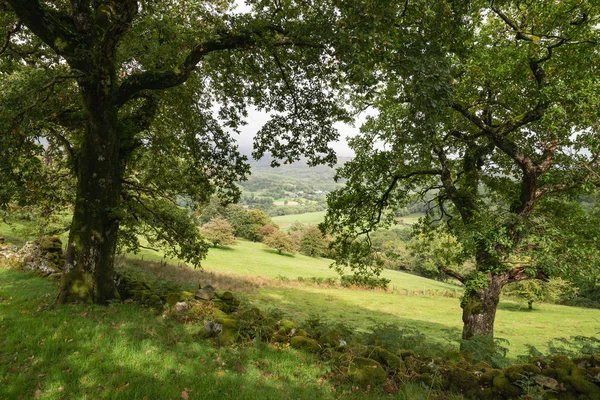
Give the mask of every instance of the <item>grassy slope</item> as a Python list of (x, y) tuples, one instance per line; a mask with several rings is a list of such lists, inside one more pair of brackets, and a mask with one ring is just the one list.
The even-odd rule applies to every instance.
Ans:
[(30, 275), (0, 268), (0, 399), (33, 398), (55, 399), (68, 398), (157, 399), (182, 398), (182, 391), (188, 391), (189, 398), (216, 399), (227, 397), (242, 399), (333, 398), (318, 380), (324, 371), (307, 356), (290, 349), (280, 351), (271, 346), (261, 345), (239, 349), (213, 348), (209, 343), (191, 336), (198, 327), (178, 324), (154, 314), (136, 304), (124, 304), (108, 307), (84, 305), (68, 305), (51, 311), (47, 310), (56, 292), (56, 284)]
[[(328, 318), (342, 320), (364, 330), (371, 323), (369, 319), (399, 324), (405, 327), (416, 327), (433, 339), (445, 340), (448, 335), (445, 330), (450, 329), (454, 338), (459, 337), (462, 326), (459, 299), (434, 296), (406, 296), (407, 288), (411, 291), (434, 290), (439, 293), (462, 290), (458, 286), (439, 282), (396, 271), (385, 271), (383, 275), (392, 281), (389, 287), (396, 287), (395, 293), (376, 291), (358, 291), (336, 288), (296, 286), (264, 287), (259, 291), (249, 295), (249, 299), (259, 305), (281, 309), (293, 315), (295, 319), (301, 320), (316, 312)], [(504, 300), (499, 307), (496, 323), (496, 336), (509, 340), (511, 357), (526, 353), (526, 345), (530, 344), (542, 349), (551, 338), (575, 335), (594, 336), (600, 328), (600, 311), (547, 304), (536, 305), (533, 311), (528, 311), (526, 305)], [(203, 265), (208, 271), (274, 278), (280, 276), (290, 278), (318, 276), (323, 277), (336, 277), (335, 272), (329, 269), (330, 260), (310, 258), (302, 255), (282, 256), (264, 248), (262, 244), (243, 241), (231, 249), (212, 249)]]
[[(363, 330), (370, 324), (369, 318), (379, 321), (398, 323), (402, 326), (418, 328), (435, 340), (448, 336), (445, 330), (450, 329), (454, 338), (458, 337), (461, 326), (459, 300), (455, 298), (413, 295), (424, 290), (442, 293), (461, 292), (460, 287), (394, 271), (385, 271), (383, 275), (391, 281), (392, 292), (365, 291), (297, 285), (283, 285), (277, 281), (260, 283), (261, 289), (247, 294), (249, 300), (264, 307), (278, 308), (290, 314), (298, 321), (316, 312), (330, 319), (340, 319)], [(512, 357), (524, 353), (527, 343), (542, 348), (552, 338), (575, 335), (594, 336), (600, 328), (600, 311), (546, 304), (537, 305), (533, 311), (527, 311), (525, 305), (504, 300), (499, 306), (496, 325), (496, 336), (510, 340)], [(328, 268), (331, 260), (307, 257), (299, 254), (292, 256), (279, 255), (258, 243), (240, 241), (236, 247), (221, 249), (211, 249), (203, 265), (207, 271), (229, 274), (242, 280), (258, 276), (269, 278), (284, 277), (290, 279), (316, 277), (337, 277), (336, 273)], [(145, 251), (136, 257), (157, 261), (163, 258), (158, 254)], [(0, 234), (8, 237), (6, 229), (0, 229)]]
[(314, 225), (318, 224), (323, 221), (325, 215), (325, 211), (319, 211), (321, 212), (316, 212), (300, 214), (294, 214), (281, 216), (277, 216), (272, 218), (273, 222), (279, 225), (280, 229), (284, 230), (289, 228), (293, 223), (297, 221), (303, 224), (310, 225)]

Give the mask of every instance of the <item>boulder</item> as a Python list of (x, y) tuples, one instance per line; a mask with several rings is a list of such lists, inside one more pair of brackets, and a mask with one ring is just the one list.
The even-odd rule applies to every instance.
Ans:
[(207, 285), (199, 289), (194, 293), (194, 298), (202, 300), (209, 301), (215, 298), (216, 296), (215, 289), (211, 285)]
[(4, 255), (5, 258), (14, 258), (16, 265), (20, 269), (33, 271), (41, 275), (46, 276), (62, 272), (64, 265), (64, 257), (62, 249), (62, 242), (58, 236), (43, 236), (32, 242), (28, 242), (12, 256), (7, 257)]
[(189, 310), (192, 307), (186, 302), (176, 302), (174, 308), (177, 313), (183, 313)]
[(348, 374), (354, 383), (358, 384), (364, 387), (369, 386), (373, 387), (386, 381), (387, 375), (381, 364), (373, 359), (359, 357), (352, 360), (348, 368)]
[(319, 343), (315, 340), (304, 336), (293, 336), (290, 341), (290, 345), (295, 348), (307, 350), (311, 352), (320, 352), (320, 347)]

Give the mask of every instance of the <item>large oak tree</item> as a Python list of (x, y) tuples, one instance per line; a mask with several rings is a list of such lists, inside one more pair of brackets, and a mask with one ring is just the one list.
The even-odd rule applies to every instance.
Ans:
[(572, 273), (589, 273), (598, 263), (598, 229), (575, 201), (582, 192), (589, 192), (600, 184), (600, 96), (600, 9), (595, 2), (569, 0), (540, 2), (506, 1), (440, 2), (402, 2), (392, 5), (364, 7), (361, 14), (345, 16), (355, 49), (371, 52), (372, 57), (363, 56), (358, 64), (346, 63), (347, 75), (363, 86), (355, 96), (357, 104), (371, 107), (374, 115), (362, 126), (362, 134), (350, 141), (357, 157), (338, 171), (338, 178), (347, 180), (345, 187), (329, 195), (326, 225), (337, 236), (338, 262), (364, 271), (376, 265), (369, 251), (369, 232), (393, 223), (394, 211), (419, 198), (429, 198), (430, 211), (423, 222), (423, 230), (442, 229), (456, 236), (463, 252), (451, 262), (475, 261), (474, 271), (464, 275), (442, 263), (438, 268), (463, 283), (466, 288), (461, 302), (464, 340), (477, 335), (492, 336), (501, 288), (512, 282)]
[(331, 125), (345, 113), (331, 100), (333, 65), (329, 62), (327, 38), (335, 14), (320, 2), (252, 1), (253, 13), (232, 13), (232, 2), (225, 0), (192, 1), (78, 0), (66, 1), (10, 0), (0, 2), (3, 31), (0, 127), (4, 152), (13, 160), (4, 164), (15, 187), (5, 194), (7, 204), (12, 196), (27, 196), (34, 184), (14, 161), (35, 159), (48, 143), (62, 148), (77, 185), (64, 269), (58, 299), (61, 303), (76, 300), (104, 303), (118, 296), (114, 282), (114, 258), (118, 244), (140, 247), (139, 236), (144, 234), (151, 243), (168, 243), (177, 255), (197, 265), (207, 249), (183, 208), (177, 206), (184, 196), (195, 204), (206, 202), (214, 192), (233, 200), (240, 194), (233, 181), (243, 179), (249, 170), (244, 157), (238, 153), (234, 137), (246, 114), (248, 105), (270, 113), (271, 118), (257, 134), (255, 156), (270, 150), (275, 160), (292, 161), (305, 154), (313, 163), (334, 161), (334, 155), (326, 144), (337, 136)]

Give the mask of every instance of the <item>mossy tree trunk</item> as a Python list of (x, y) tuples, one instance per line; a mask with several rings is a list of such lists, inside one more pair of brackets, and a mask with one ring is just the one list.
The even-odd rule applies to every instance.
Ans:
[(119, 155), (117, 116), (116, 109), (106, 97), (94, 91), (87, 91), (84, 95), (88, 106), (89, 118), (87, 131), (83, 139), (78, 165), (78, 180), (77, 195), (66, 255), (66, 265), (62, 279), (58, 298), (61, 303), (73, 300), (88, 301), (103, 304), (118, 296), (113, 280), (114, 276), (114, 262), (119, 224), (118, 214), (122, 179), (124, 171)]
[(461, 305), (463, 309), (462, 319), (464, 324), (463, 326), (462, 339), (467, 340), (475, 336), (486, 336), (493, 337), (495, 316), (501, 293), (503, 279), (499, 276), (495, 275), (491, 276), (489, 284), (485, 287), (480, 289), (467, 289), (464, 295)]
[(79, 82), (87, 116), (87, 126), (82, 140), (77, 165), (77, 194), (66, 256), (66, 264), (62, 278), (58, 296), (59, 304), (75, 300), (103, 304), (119, 296), (114, 283), (114, 263), (119, 225), (119, 212), (122, 181), (126, 162), (121, 151), (120, 140), (123, 132), (119, 132), (118, 115), (118, 108), (115, 102), (115, 49), (98, 46), (98, 50), (90, 49), (91, 57), (89, 61), (82, 61), (86, 68), (84, 77)]

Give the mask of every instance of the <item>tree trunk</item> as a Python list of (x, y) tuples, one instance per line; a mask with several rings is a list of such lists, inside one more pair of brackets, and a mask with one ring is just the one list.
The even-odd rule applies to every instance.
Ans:
[(81, 152), (78, 159), (78, 180), (74, 214), (71, 226), (66, 257), (66, 262), (61, 281), (58, 297), (58, 303), (77, 301), (105, 304), (112, 299), (119, 298), (114, 281), (114, 263), (119, 225), (118, 215), (120, 200), (121, 182), (124, 172), (124, 160), (120, 160), (117, 110), (112, 99), (109, 79), (98, 78), (95, 85), (81, 89), (88, 116), (88, 125), (81, 146)]
[(503, 276), (492, 275), (488, 286), (478, 290), (468, 290), (465, 294), (461, 306), (463, 309), (463, 328), (462, 339), (467, 340), (475, 336), (486, 336), (493, 337), (495, 316), (503, 283)]
[(533, 300), (528, 300), (528, 309), (531, 310), (533, 309), (532, 304), (533, 306)]

